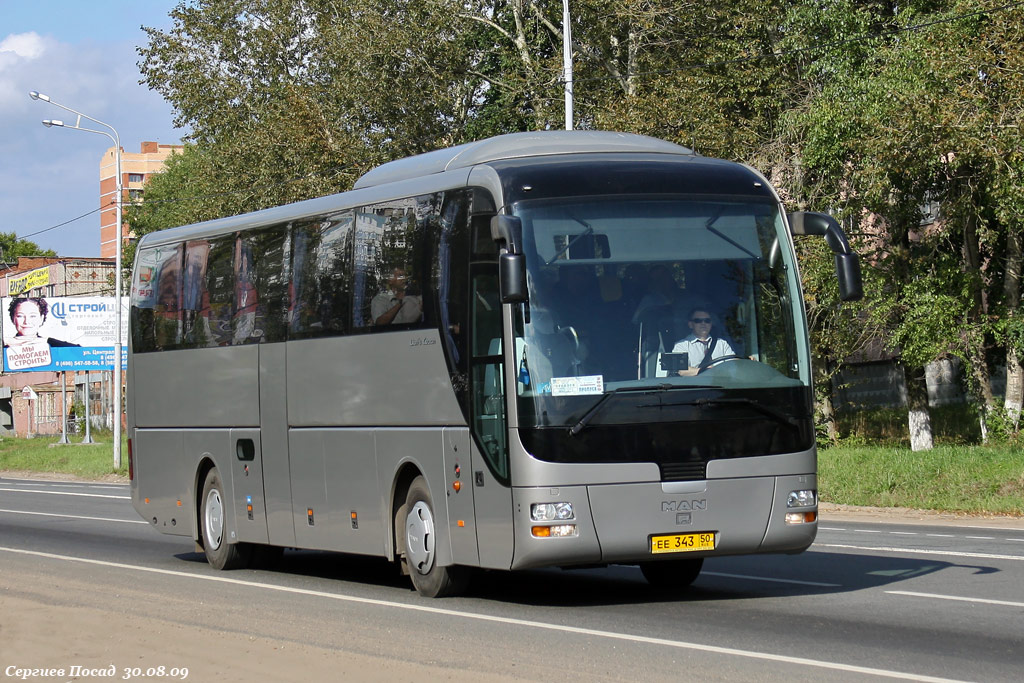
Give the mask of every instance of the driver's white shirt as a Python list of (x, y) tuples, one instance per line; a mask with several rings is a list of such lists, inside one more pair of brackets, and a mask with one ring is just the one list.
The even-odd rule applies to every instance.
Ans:
[[(699, 340), (695, 335), (691, 335), (677, 342), (672, 349), (672, 353), (688, 353), (688, 363), (690, 367), (698, 367), (704, 359), (707, 348), (707, 344)], [(734, 350), (726, 340), (712, 335), (714, 342), (714, 347), (711, 351), (711, 360), (735, 354)]]

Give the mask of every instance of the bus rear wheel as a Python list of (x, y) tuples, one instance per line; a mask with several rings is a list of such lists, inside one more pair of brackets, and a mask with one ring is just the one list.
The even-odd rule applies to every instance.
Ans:
[(640, 563), (640, 569), (646, 579), (651, 585), (661, 589), (672, 590), (683, 590), (692, 584), (696, 579), (701, 571), (704, 560), (703, 558), (689, 558), (685, 559)]
[(411, 580), (417, 592), (426, 597), (441, 597), (458, 594), (465, 590), (470, 576), (470, 568), (455, 566), (438, 566), (435, 542), (437, 537), (432, 505), (425, 478), (417, 476), (413, 481), (407, 493), (404, 522), (401, 526), (404, 540), (405, 561)]
[(228, 542), (231, 530), (227, 522), (224, 489), (218, 470), (214, 467), (207, 472), (202, 490), (200, 511), (201, 519), (201, 532), (204, 551), (209, 564), (217, 569), (226, 570), (246, 567), (250, 563), (252, 548), (246, 544)]

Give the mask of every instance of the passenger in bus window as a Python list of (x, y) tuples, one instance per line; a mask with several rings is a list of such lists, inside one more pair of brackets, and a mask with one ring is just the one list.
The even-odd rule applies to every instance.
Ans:
[(403, 267), (395, 267), (388, 281), (388, 289), (377, 294), (371, 301), (371, 317), (376, 325), (402, 324), (419, 322), (422, 317), (422, 297), (409, 292), (407, 275)]
[(687, 323), (692, 333), (676, 343), (672, 349), (672, 353), (688, 353), (689, 369), (677, 371), (680, 376), (693, 376), (716, 359), (735, 356), (735, 353), (729, 342), (713, 333), (713, 320), (707, 308), (698, 307), (691, 310)]
[[(15, 331), (15, 337), (6, 340), (6, 345), (15, 346), (26, 344), (43, 339), (40, 330), (46, 320), (49, 309), (47, 302), (41, 297), (13, 299), (9, 307), (9, 312)], [(77, 347), (81, 345), (49, 337), (45, 340), (50, 347)]]

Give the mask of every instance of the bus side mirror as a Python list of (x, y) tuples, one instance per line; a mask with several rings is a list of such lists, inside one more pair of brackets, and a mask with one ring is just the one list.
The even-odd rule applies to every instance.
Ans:
[(835, 267), (839, 285), (840, 297), (841, 301), (855, 301), (863, 298), (863, 291), (861, 271), (858, 254), (853, 253), (835, 254)]
[(499, 285), (500, 299), (502, 303), (522, 303), (528, 300), (526, 281), (526, 260), (524, 254), (513, 254), (504, 251), (499, 257)]
[(792, 235), (822, 235), (835, 255), (835, 267), (842, 301), (854, 301), (863, 298), (862, 278), (858, 255), (851, 250), (846, 235), (836, 220), (828, 214), (815, 212), (793, 212), (788, 215)]
[(518, 217), (507, 215), (496, 215), (491, 220), (491, 237), (501, 248), (499, 259), (499, 286), (501, 303), (521, 303), (528, 301), (528, 294), (526, 278), (526, 260), (522, 250), (522, 223)]

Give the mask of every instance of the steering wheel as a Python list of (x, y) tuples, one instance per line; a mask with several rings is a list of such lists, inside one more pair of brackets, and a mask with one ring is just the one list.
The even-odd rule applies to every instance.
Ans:
[(725, 361), (733, 360), (738, 359), (742, 359), (743, 357), (736, 354), (728, 354), (714, 359), (707, 365), (699, 369), (697, 375), (713, 367), (719, 363)]

